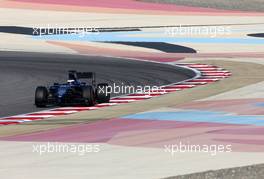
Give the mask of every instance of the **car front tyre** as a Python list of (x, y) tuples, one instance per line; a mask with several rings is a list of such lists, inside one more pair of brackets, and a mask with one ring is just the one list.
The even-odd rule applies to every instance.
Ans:
[(35, 105), (38, 107), (46, 107), (46, 106), (48, 102), (48, 91), (46, 87), (40, 86), (36, 88), (35, 95)]

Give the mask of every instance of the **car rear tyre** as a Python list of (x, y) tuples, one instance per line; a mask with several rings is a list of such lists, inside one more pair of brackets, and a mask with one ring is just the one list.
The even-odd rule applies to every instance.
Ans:
[(84, 100), (84, 105), (87, 106), (94, 106), (96, 104), (94, 91), (92, 86), (87, 86), (83, 88), (82, 91), (82, 96)]
[(39, 86), (41, 87), (37, 87), (35, 93), (35, 105), (38, 107), (46, 107), (46, 106), (48, 102), (48, 91), (46, 87)]
[(108, 84), (106, 83), (101, 83), (97, 85), (97, 102), (100, 103), (109, 103), (110, 99), (109, 89), (108, 88)]

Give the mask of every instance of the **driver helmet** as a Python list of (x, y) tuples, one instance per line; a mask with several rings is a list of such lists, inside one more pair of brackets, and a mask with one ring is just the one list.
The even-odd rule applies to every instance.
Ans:
[(69, 84), (71, 84), (75, 81), (73, 80), (67, 80), (68, 85)]

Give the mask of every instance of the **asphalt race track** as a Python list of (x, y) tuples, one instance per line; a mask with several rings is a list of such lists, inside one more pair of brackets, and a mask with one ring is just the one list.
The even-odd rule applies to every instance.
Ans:
[(153, 49), (159, 50), (168, 53), (196, 53), (196, 50), (195, 50), (191, 48), (179, 45), (172, 44), (168, 43), (160, 42), (120, 42), (116, 41), (118, 42), (109, 42), (112, 43), (121, 44), (126, 45), (140, 47), (148, 48)]
[(253, 34), (248, 34), (248, 36), (255, 37), (264, 38), (264, 33), (257, 33)]
[(96, 72), (97, 82), (106, 82), (113, 86), (113, 82), (119, 85), (123, 84), (136, 86), (139, 85), (164, 85), (190, 78), (193, 73), (188, 70), (168, 65), (133, 60), (104, 57), (85, 56), (77, 55), (66, 55), (56, 54), (36, 53), (14, 52), (0, 52), (0, 97), (1, 101), (0, 106), (0, 117), (25, 113), (34, 112), (40, 110), (44, 110), (43, 108), (39, 109), (34, 106), (34, 94), (36, 86), (41, 85), (47, 86), (56, 82), (65, 82), (67, 79), (67, 70), (88, 71)]

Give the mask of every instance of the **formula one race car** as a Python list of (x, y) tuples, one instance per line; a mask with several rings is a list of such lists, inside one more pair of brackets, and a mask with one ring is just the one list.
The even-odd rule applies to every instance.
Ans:
[[(96, 84), (95, 73), (91, 72), (85, 72), (69, 71), (69, 75), (67, 83), (62, 84), (56, 83), (49, 87), (39, 86), (36, 88), (35, 95), (35, 105), (38, 107), (45, 107), (48, 105), (57, 105), (61, 106), (72, 105), (93, 106), (99, 103), (108, 103), (110, 100), (110, 95), (107, 90), (108, 84), (104, 83)], [(80, 79), (89, 79), (90, 81), (89, 83), (81, 82)]]

